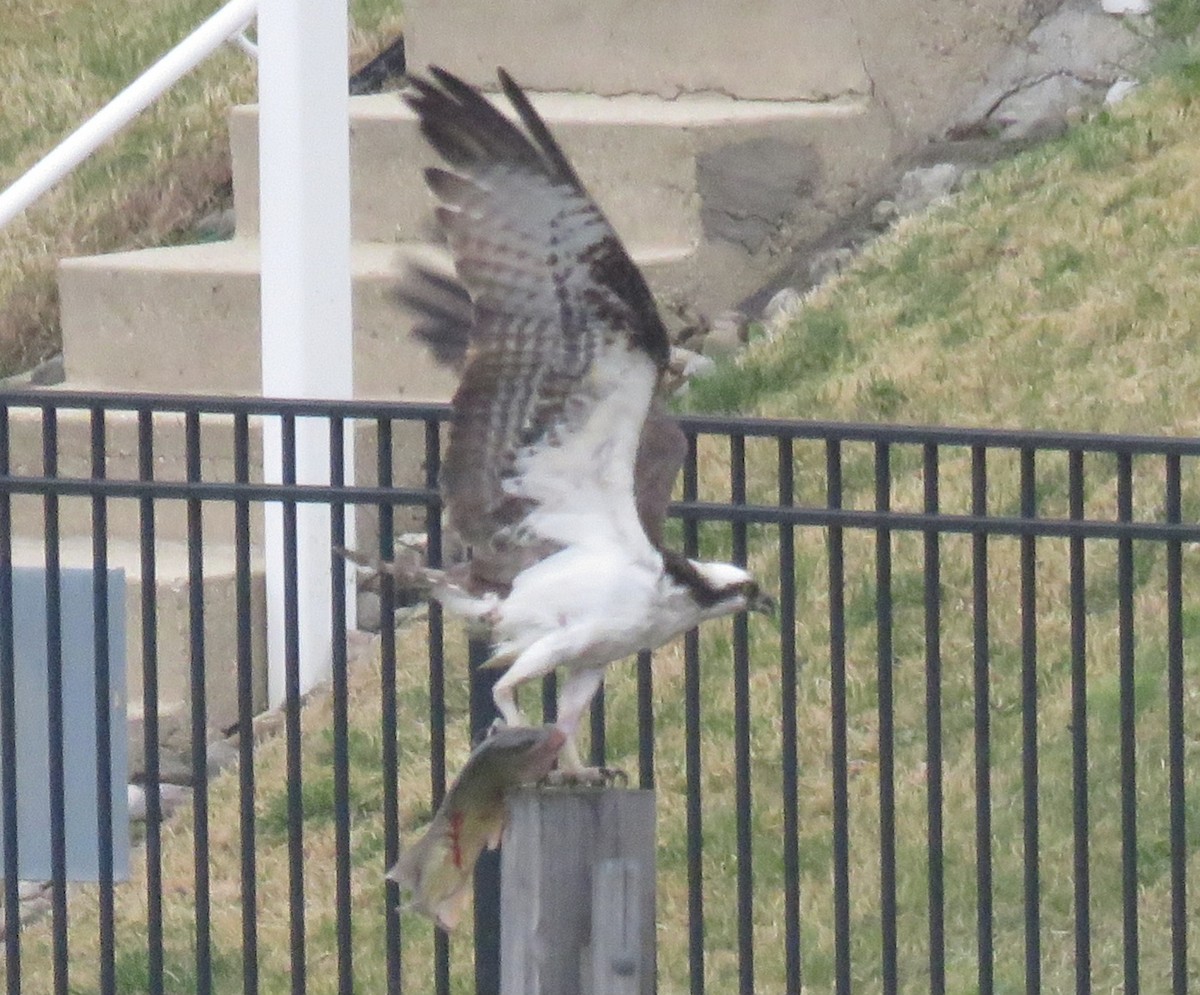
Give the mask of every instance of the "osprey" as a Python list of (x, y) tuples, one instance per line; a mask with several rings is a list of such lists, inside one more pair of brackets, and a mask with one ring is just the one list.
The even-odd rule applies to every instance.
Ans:
[(416, 332), (442, 360), (461, 367), (441, 484), (449, 524), (470, 552), (467, 561), (448, 571), (422, 571), (429, 593), (451, 611), (486, 625), (493, 641), (492, 666), (506, 668), (494, 687), (494, 702), (506, 726), (524, 725), (514, 694), (521, 684), (562, 669), (556, 724), (567, 739), (559, 763), (564, 773), (584, 774), (573, 736), (610, 663), (655, 648), (705, 620), (744, 610), (773, 611), (773, 604), (746, 570), (733, 564), (694, 561), (662, 547), (662, 525), (685, 448), (682, 432), (655, 400), (671, 352), (668, 337), (645, 280), (525, 94), (502, 69), (498, 79), (523, 128), (511, 121), (470, 85), (434, 66), (429, 79), (413, 78), (405, 99), (418, 116), (423, 134), (452, 170), (427, 169), (427, 183), (441, 203), (436, 212), (455, 264), (457, 281), (429, 270), (414, 269), (399, 296), (419, 316)]

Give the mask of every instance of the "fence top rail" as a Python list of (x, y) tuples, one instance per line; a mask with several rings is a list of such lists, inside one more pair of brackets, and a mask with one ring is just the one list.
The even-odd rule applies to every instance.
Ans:
[[(906, 424), (895, 424), (684, 414), (679, 419), (685, 431), (692, 435), (720, 435), (831, 442), (850, 442), (1163, 455), (1200, 456), (1200, 437), (1034, 430)], [(94, 410), (163, 413), (399, 420), (404, 421), (447, 421), (452, 411), (446, 402), (277, 398), (229, 395), (126, 393), (27, 388), (0, 390), (0, 410), (23, 409)]]
[[(772, 526), (825, 527), (935, 533), (1057, 538), (1130, 539), (1182, 542), (1200, 542), (1200, 523), (1144, 520), (1081, 519), (836, 508), (820, 505), (762, 505), (691, 501), (671, 503), (670, 516), (685, 520)], [(281, 484), (162, 480), (125, 480), (104, 478), (0, 476), (0, 498), (12, 495), (48, 495), (108, 499), (200, 500), (204, 501), (366, 504), (438, 508), (442, 498), (435, 488), (313, 484)]]

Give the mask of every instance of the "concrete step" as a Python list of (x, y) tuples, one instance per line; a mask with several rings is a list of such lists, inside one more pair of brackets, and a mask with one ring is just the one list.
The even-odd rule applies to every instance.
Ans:
[[(420, 71), (431, 63), (444, 66), (485, 88), (495, 86), (495, 66), (504, 65), (525, 88), (609, 94), (644, 93), (672, 97), (681, 92), (711, 92), (770, 100), (822, 99), (831, 94), (871, 91), (860, 45), (882, 13), (871, 9), (855, 12), (860, 3), (829, 3), (822, 0), (758, 0), (754, 3), (696, 3), (684, 0), (631, 3), (626, 0), (493, 0), (486, 4), (464, 4), (450, 0), (413, 0), (404, 6), (407, 66)], [(923, 17), (914, 3), (903, 1), (892, 6), (929, 31), (929, 22), (947, 15), (940, 9)]]
[[(575, 92), (531, 93), (531, 98), (632, 253), (658, 249), (692, 250), (713, 237), (722, 237), (720, 213), (759, 215), (765, 210), (792, 216), (805, 198), (819, 205), (831, 198), (841, 208), (847, 192), (877, 168), (887, 142), (887, 125), (867, 97), (856, 95), (824, 100), (735, 99), (719, 94), (692, 95), (671, 100), (644, 94), (605, 96)], [(395, 93), (351, 98), (351, 209), (353, 238), (367, 243), (428, 238), (432, 203), (421, 175), (423, 168), (439, 161), (421, 136), (414, 115)], [(254, 236), (258, 229), (257, 106), (236, 107), (230, 118), (238, 236)], [(763, 184), (778, 195), (763, 202)], [(496, 104), (511, 114), (506, 100)]]
[[(237, 721), (236, 674), (236, 609), (235, 554), (233, 545), (204, 543), (204, 569), (205, 695), (208, 727), (214, 734), (228, 728)], [(186, 543), (160, 541), (155, 544), (158, 700), (160, 716), (191, 715), (189, 581)], [(126, 580), (126, 690), (129, 715), (135, 720), (143, 716), (142, 575), (139, 543), (111, 538), (108, 547), (108, 566), (123, 568)], [(265, 583), (261, 563), (251, 556), (251, 635), (253, 674), (253, 701), (256, 713), (266, 707)], [(59, 546), (62, 567), (92, 568), (91, 539), (64, 536)], [(13, 561), (16, 566), (39, 567), (45, 564), (42, 540), (19, 536), (13, 538)], [(141, 755), (141, 742), (131, 742), (131, 759)]]
[[(183, 384), (190, 393), (260, 394), (259, 243), (239, 237), (233, 241), (145, 250), (63, 260), (59, 278), (66, 374), (71, 386), (119, 391), (177, 391)], [(412, 317), (391, 300), (406, 260), (437, 261), (443, 256), (428, 246), (360, 243), (353, 246), (354, 380), (357, 397), (422, 401), (449, 399), (455, 386), (455, 376), (435, 363), (426, 348), (411, 338)], [(669, 250), (641, 253), (640, 262), (666, 285), (687, 268), (689, 253)]]

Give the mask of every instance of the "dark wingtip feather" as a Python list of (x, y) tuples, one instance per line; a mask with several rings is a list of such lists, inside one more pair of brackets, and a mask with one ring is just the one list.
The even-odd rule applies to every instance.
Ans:
[(465, 288), (455, 279), (424, 267), (414, 266), (407, 274), (404, 281), (392, 294), (393, 301), (412, 313), (417, 318), (411, 334), (430, 350), (437, 362), (456, 370), (461, 370), (466, 360), (474, 317), (472, 302)]
[(517, 112), (544, 159), (559, 179), (564, 180), (582, 190), (582, 184), (573, 167), (557, 143), (543, 120), (523, 90), (503, 67), (497, 67), (497, 75), (504, 93)]

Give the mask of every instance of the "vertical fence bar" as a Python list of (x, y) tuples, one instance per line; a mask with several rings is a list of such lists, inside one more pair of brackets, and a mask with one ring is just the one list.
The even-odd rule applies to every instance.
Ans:
[[(258, 995), (257, 896), (257, 869), (255, 843), (254, 705), (253, 696), (254, 666), (252, 651), (252, 634), (250, 505), (248, 499), (240, 497), (234, 501), (236, 640), (236, 666), (238, 721), (239, 830), (241, 843), (241, 883), (242, 971), (244, 995)], [(234, 481), (240, 488), (249, 485), (249, 421), (245, 411), (234, 415)]]
[[(99, 971), (100, 991), (106, 993), (115, 990), (115, 962), (112, 793), (111, 683), (109, 641), (108, 566), (108, 526), (106, 497), (102, 494), (93, 494), (91, 501), (93, 646), (95, 693), (95, 767), (97, 804)], [(104, 481), (106, 474), (105, 416), (103, 407), (94, 406), (90, 414), (90, 460), (92, 481)]]
[[(381, 761), (383, 780), (382, 814), (384, 837), (384, 870), (391, 868), (399, 857), (399, 822), (396, 675), (395, 590), (393, 576), (385, 570), (380, 578)], [(383, 885), (383, 905), (387, 995), (402, 995), (401, 919), (397, 911), (401, 900), (399, 885), (385, 877)], [(392, 421), (381, 415), (376, 422), (376, 461), (377, 483), (380, 488), (390, 488), (393, 482)], [(385, 502), (378, 505), (378, 528), (379, 556), (385, 563), (394, 557), (394, 518), (392, 505)], [(440, 613), (435, 620), (436, 603), (431, 601), (429, 619), (429, 649), (432, 665), (433, 657), (441, 655)], [(441, 564), (440, 519), (438, 532), (429, 532), (428, 554), (430, 565)], [(437, 995), (444, 995), (444, 989), (439, 987)]]
[(557, 681), (555, 673), (550, 673), (543, 678), (541, 684), (541, 693), (542, 715), (544, 723), (554, 723), (557, 719)]
[[(1020, 568), (1022, 731), (1024, 854), (1025, 957), (1026, 991), (1031, 995), (1041, 991), (1038, 735), (1037, 726), (1038, 704), (1037, 667), (1036, 563), (1036, 539), (1031, 533), (1020, 536)], [(1035, 450), (1025, 447), (1020, 450), (1020, 504), (1022, 517), (1032, 519), (1037, 516), (1036, 501)]]
[[(684, 658), (686, 818), (688, 901), (688, 952), (690, 989), (691, 995), (703, 995), (705, 989), (704, 966), (704, 943), (705, 937), (703, 887), (701, 741), (700, 712), (701, 681), (698, 631), (693, 629), (685, 633)], [(687, 431), (687, 450), (683, 471), (683, 501), (695, 501), (698, 493), (698, 447), (695, 433)], [(685, 556), (694, 558), (698, 551), (698, 525), (694, 519), (686, 519), (683, 524)]]
[[(980, 995), (992, 995), (994, 988), (994, 967), (990, 747), (990, 653), (988, 587), (988, 538), (985, 532), (975, 532), (972, 537), (973, 633), (973, 669), (976, 823), (975, 837), (977, 906), (976, 921), (978, 966), (977, 975)], [(984, 445), (976, 444), (971, 449), (972, 514), (980, 517), (987, 516), (987, 454)]]
[(606, 733), (606, 714), (604, 688), (602, 684), (591, 701), (589, 714), (590, 734), (590, 765), (598, 767), (605, 767), (607, 754)]
[[(212, 991), (211, 916), (209, 867), (207, 760), (206, 657), (205, 647), (202, 503), (199, 497), (190, 494), (186, 501), (191, 715), (191, 762), (193, 777), (193, 792), (195, 947), (196, 982), (198, 995), (208, 995)], [(187, 483), (195, 484), (201, 481), (201, 456), (200, 419), (198, 411), (190, 409), (185, 415), (185, 458)]]
[[(21, 995), (21, 935), (19, 885), (19, 855), (17, 825), (17, 805), (15, 651), (13, 625), (2, 625), (0, 629), (0, 786), (0, 794), (5, 832), (3, 846), (5, 974), (7, 995)], [(13, 619), (12, 509), (10, 494), (6, 491), (0, 495), (0, 618)], [(0, 406), (0, 476), (5, 477), (10, 473), (10, 427), (8, 406)]]
[[(1166, 545), (1167, 573), (1168, 650), (1168, 756), (1171, 883), (1172, 995), (1186, 995), (1188, 988), (1188, 916), (1186, 894), (1188, 850), (1186, 825), (1185, 767), (1183, 615), (1182, 600), (1182, 542), (1173, 538)], [(1166, 456), (1166, 483), (1165, 510), (1167, 523), (1177, 524), (1182, 521), (1180, 457), (1176, 454)]]
[[(1077, 995), (1085, 995), (1091, 990), (1090, 878), (1088, 783), (1086, 569), (1085, 540), (1081, 535), (1069, 538), (1069, 572), (1071, 631), (1071, 728), (1072, 748), (1075, 947), (1075, 988)], [(1084, 518), (1083, 451), (1073, 450), (1068, 455), (1069, 517), (1078, 522)]]
[[(750, 713), (749, 642), (748, 619), (744, 611), (733, 618), (734, 743), (737, 858), (737, 891), (739, 980), (741, 995), (754, 995), (754, 906)], [(731, 506), (736, 507), (746, 504), (745, 437), (734, 433), (730, 438), (730, 486)], [(747, 557), (747, 531), (744, 523), (736, 522), (731, 525), (732, 555), (735, 563), (745, 565)]]
[[(331, 575), (331, 683), (335, 849), (336, 932), (338, 987), (339, 995), (353, 995), (354, 981), (352, 936), (349, 743), (346, 575), (346, 564), (342, 558), (331, 551), (329, 568)], [(332, 413), (329, 418), (329, 483), (335, 491), (345, 486), (346, 464), (345, 439), (347, 426), (342, 416)], [(347, 545), (345, 503), (334, 495), (331, 499), (330, 516), (330, 547)]]
[[(894, 709), (892, 672), (893, 664), (893, 622), (891, 580), (891, 530), (887, 526), (876, 529), (876, 598), (879, 770), (881, 938), (881, 963), (883, 990), (890, 994), (898, 991), (897, 936), (897, 892), (895, 838)], [(875, 448), (875, 507), (880, 512), (890, 512), (890, 445), (877, 441)]]
[(649, 790), (654, 788), (655, 781), (654, 760), (654, 725), (652, 653), (643, 650), (637, 656), (638, 767), (639, 774), (638, 781), (640, 789)]
[[(851, 995), (849, 835), (845, 602), (844, 540), (842, 526), (831, 525), (828, 530), (829, 617), (830, 633), (830, 700), (832, 805), (833, 899), (835, 950), (836, 995)], [(832, 511), (841, 510), (843, 502), (842, 457), (840, 441), (830, 439), (826, 446), (826, 472), (827, 506)]]
[[(779, 592), (781, 719), (781, 767), (783, 800), (783, 828), (782, 851), (784, 887), (786, 995), (800, 995), (802, 984), (800, 917), (801, 911), (799, 849), (799, 795), (797, 705), (797, 663), (796, 658), (794, 528), (782, 524), (779, 529)], [(778, 501), (781, 508), (794, 505), (794, 472), (793, 441), (789, 436), (778, 439)]]
[[(306, 986), (304, 848), (301, 722), (301, 693), (298, 603), (298, 521), (296, 500), (285, 497), (282, 508), (284, 584), (285, 739), (287, 781), (289, 906), (291, 988), (293, 995), (304, 995)], [(282, 483), (286, 486), (296, 485), (296, 417), (286, 413), (281, 418)]]
[[(430, 650), (429, 665), (431, 798), (433, 811), (440, 805), (445, 793), (445, 728), (446, 718), (444, 698), (445, 680), (444, 636), (444, 616), (442, 606), (434, 599), (430, 599), (427, 625)], [(435, 419), (428, 419), (424, 424), (426, 487), (437, 494), (439, 486), (441, 454), (440, 423)], [(436, 501), (425, 508), (425, 523), (427, 542), (426, 556), (428, 565), (437, 569), (443, 565), (442, 509), (440, 502)], [(448, 937), (442, 931), (434, 931), (434, 962), (435, 990), (438, 995), (448, 995), (450, 988), (450, 950)]]
[[(1122, 534), (1118, 541), (1117, 585), (1118, 595), (1121, 790), (1124, 979), (1125, 995), (1136, 995), (1139, 991), (1138, 884), (1137, 821), (1135, 663), (1135, 641), (1133, 611), (1134, 580), (1132, 538)], [(1132, 457), (1127, 451), (1117, 454), (1117, 518), (1120, 523), (1132, 522)]]
[[(474, 879), (475, 957), (475, 995), (500, 995), (500, 869), (499, 852), (485, 850), (477, 860)], [(469, 643), (470, 715), (472, 742), (484, 735), (490, 726), (495, 711), (492, 689), (499, 676), (495, 671), (480, 669), (490, 656), (490, 646), (485, 640), (471, 639)]]
[[(928, 843), (929, 965), (931, 994), (943, 995), (946, 985), (945, 974), (943, 806), (942, 704), (941, 700), (942, 670), (940, 631), (941, 612), (940, 543), (937, 531), (927, 530), (923, 538), (925, 650), (926, 678), (925, 702), (926, 716), (926, 766)], [(931, 516), (939, 515), (939, 452), (936, 444), (928, 443), (923, 447), (924, 511)]]
[[(143, 742), (146, 804), (145, 843), (147, 914), (147, 977), (151, 991), (162, 991), (164, 982), (164, 961), (162, 915), (163, 888), (162, 871), (158, 699), (158, 637), (156, 560), (155, 556), (156, 528), (154, 500), (148, 493), (139, 497), (139, 513), (142, 629), (141, 633), (144, 731)], [(138, 433), (138, 480), (150, 484), (154, 477), (153, 411), (142, 407), (137, 413)]]
[[(59, 500), (56, 493), (48, 492), (43, 496), (44, 526), (46, 621), (48, 763), (51, 867), (52, 941), (55, 995), (68, 995), (69, 987), (65, 820), (64, 720), (62, 707), (63, 673), (61, 614)], [(58, 452), (57, 409), (47, 404), (42, 410), (43, 474), (50, 479), (57, 476)]]
[[(440, 805), (444, 797), (446, 768), (445, 753), (445, 685), (444, 662), (440, 653), (430, 661), (429, 682), (431, 745), (431, 797), (434, 810)], [(425, 421), (424, 443), (425, 450), (426, 488), (437, 490), (441, 459), (439, 425), (435, 420)], [(441, 523), (440, 507), (426, 506), (425, 522), (427, 539), (435, 530), (438, 540), (438, 564), (440, 567)], [(442, 619), (439, 606), (438, 622), (439, 630)]]

